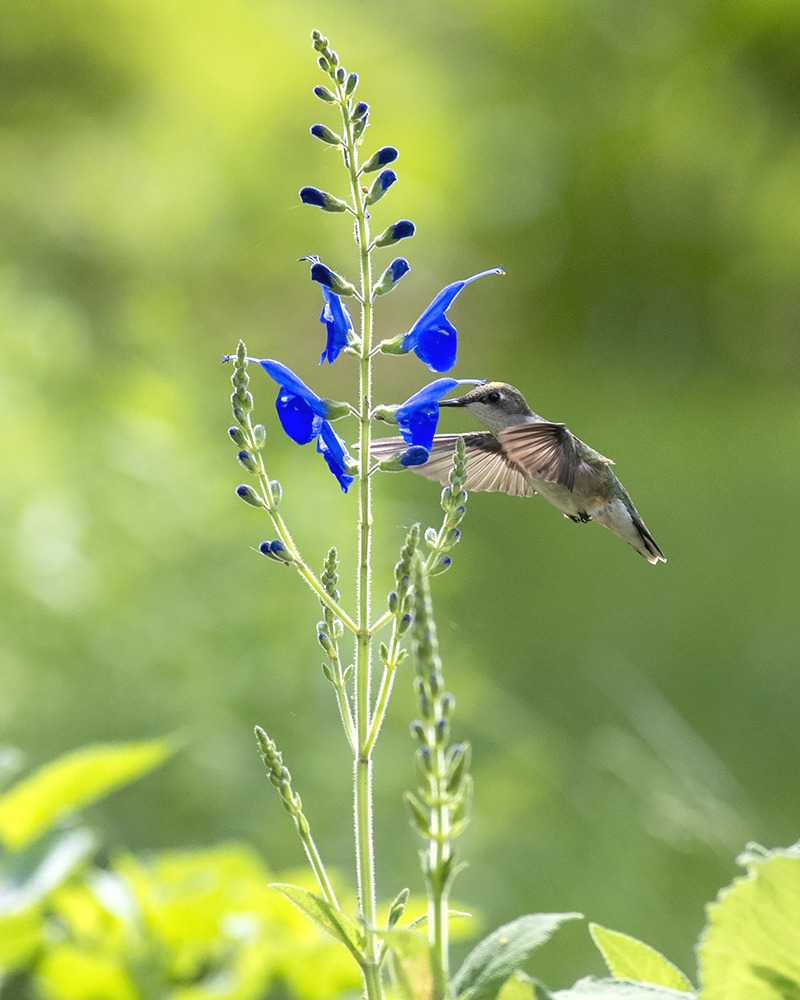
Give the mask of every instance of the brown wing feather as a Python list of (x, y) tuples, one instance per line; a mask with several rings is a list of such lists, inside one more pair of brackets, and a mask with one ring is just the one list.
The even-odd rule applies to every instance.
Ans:
[[(461, 435), (455, 434), (435, 435), (429, 460), (422, 465), (410, 467), (413, 471), (446, 486), (453, 463), (453, 457), (457, 440), (462, 436), (465, 444), (467, 476), (465, 487), (468, 491), (498, 491), (518, 496), (533, 496), (535, 491), (518, 467), (508, 461), (497, 439), (489, 432), (478, 432)], [(380, 461), (405, 450), (407, 446), (401, 438), (385, 438), (372, 441), (372, 456)]]
[(577, 453), (576, 440), (564, 424), (542, 421), (509, 427), (499, 432), (498, 437), (510, 460), (523, 468), (531, 477), (542, 479), (546, 482), (564, 485), (571, 491), (574, 487), (576, 470), (579, 461)]

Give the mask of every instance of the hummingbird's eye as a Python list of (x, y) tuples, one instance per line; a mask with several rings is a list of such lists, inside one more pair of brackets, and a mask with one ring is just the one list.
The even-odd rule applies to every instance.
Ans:
[(486, 397), (486, 403), (496, 404), (500, 402), (501, 398), (501, 392), (494, 390), (489, 393)]

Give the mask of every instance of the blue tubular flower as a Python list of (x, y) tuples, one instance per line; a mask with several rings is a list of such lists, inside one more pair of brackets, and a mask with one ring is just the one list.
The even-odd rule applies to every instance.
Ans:
[(347, 492), (354, 478), (345, 472), (350, 460), (344, 442), (335, 431), (327, 418), (331, 412), (331, 406), (308, 387), (287, 367), (273, 359), (247, 359), (260, 365), (280, 387), (276, 403), (276, 407), (281, 424), (286, 434), (297, 443), (303, 445), (317, 438), (317, 449), (324, 457), (330, 469), (339, 482), (343, 492)]
[(324, 421), (317, 442), (317, 450), (324, 458), (330, 470), (337, 479), (343, 492), (347, 492), (353, 481), (353, 476), (346, 472), (348, 459), (345, 443), (328, 421)]
[(331, 365), (341, 352), (348, 344), (350, 334), (354, 334), (354, 330), (351, 317), (346, 307), (341, 301), (340, 297), (323, 285), (322, 290), (325, 302), (319, 320), (327, 326), (327, 339), (326, 346), (321, 354), (319, 363), (323, 364), (326, 358)]
[(450, 284), (442, 289), (414, 324), (401, 343), (402, 349), (407, 352), (412, 351), (434, 372), (444, 372), (450, 370), (456, 362), (457, 348), (457, 331), (445, 314), (455, 299), (467, 284), (489, 274), (503, 274), (502, 269), (496, 268)]
[[(439, 401), (450, 391), (459, 385), (473, 385), (482, 384), (482, 380), (470, 379), (457, 379), (448, 377), (436, 380), (414, 394), (398, 407), (394, 414), (403, 438), (410, 447), (406, 455), (421, 447), (430, 452), (439, 417)], [(418, 461), (408, 461), (402, 464), (423, 464)]]

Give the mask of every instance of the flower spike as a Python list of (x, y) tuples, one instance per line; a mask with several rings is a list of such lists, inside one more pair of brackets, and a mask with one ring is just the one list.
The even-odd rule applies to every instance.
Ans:
[(450, 370), (456, 362), (457, 348), (457, 330), (445, 315), (450, 306), (466, 285), (486, 275), (504, 273), (502, 269), (496, 268), (479, 273), (464, 280), (454, 282), (442, 289), (414, 324), (402, 340), (401, 347), (404, 352), (413, 351), (422, 362), (435, 372), (444, 372)]

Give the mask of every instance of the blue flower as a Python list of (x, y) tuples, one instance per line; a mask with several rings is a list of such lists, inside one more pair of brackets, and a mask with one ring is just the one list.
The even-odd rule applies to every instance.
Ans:
[(383, 273), (374, 287), (374, 296), (386, 294), (392, 290), (397, 282), (410, 270), (410, 266), (405, 258), (395, 258)]
[(439, 417), (439, 401), (450, 391), (459, 385), (473, 385), (482, 384), (482, 380), (470, 379), (457, 379), (448, 377), (435, 380), (414, 394), (398, 407), (394, 414), (394, 418), (398, 424), (402, 437), (410, 447), (405, 454), (406, 461), (400, 460), (405, 465), (420, 464), (428, 458), (420, 460), (417, 449), (421, 448), (428, 452), (431, 448)]
[(348, 310), (341, 300), (339, 296), (332, 292), (327, 287), (322, 286), (324, 303), (319, 320), (327, 326), (327, 339), (326, 346), (320, 357), (320, 365), (327, 359), (330, 364), (334, 362), (342, 350), (348, 345), (349, 335), (354, 333), (352, 320)]
[(390, 226), (375, 239), (373, 245), (379, 248), (388, 247), (404, 239), (412, 237), (416, 232), (414, 223), (409, 220), (400, 220)]
[(354, 480), (346, 471), (350, 461), (344, 442), (335, 431), (327, 418), (331, 411), (329, 404), (310, 389), (287, 367), (273, 359), (247, 359), (260, 365), (280, 387), (276, 401), (276, 408), (283, 430), (295, 442), (302, 445), (317, 439), (317, 449), (323, 456), (345, 494)]
[(467, 284), (489, 274), (500, 274), (504, 273), (499, 267), (450, 284), (442, 289), (414, 324), (404, 338), (401, 345), (402, 349), (407, 352), (413, 351), (423, 363), (436, 372), (444, 372), (450, 370), (456, 362), (457, 348), (457, 331), (445, 314), (455, 299)]

